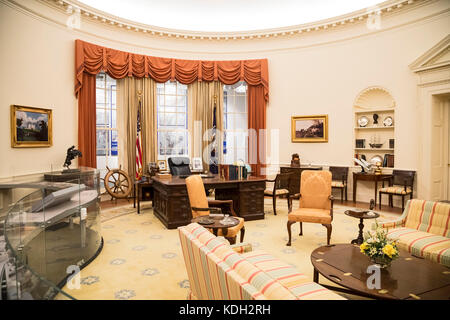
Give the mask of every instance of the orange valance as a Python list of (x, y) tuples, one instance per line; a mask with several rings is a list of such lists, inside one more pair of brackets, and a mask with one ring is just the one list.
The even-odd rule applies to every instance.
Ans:
[(138, 78), (149, 77), (158, 82), (165, 82), (171, 80), (176, 80), (184, 84), (188, 84), (198, 81), (211, 81), (218, 80), (226, 84), (233, 84), (240, 81), (244, 81), (251, 86), (262, 86), (264, 89), (264, 99), (268, 101), (269, 90), (268, 87), (268, 63), (267, 59), (219, 61), (185, 60), (147, 56), (112, 49), (93, 44), (80, 40), (75, 40), (76, 54), (75, 60), (76, 64), (75, 95), (78, 95), (83, 85), (83, 72), (94, 75), (104, 71), (114, 78), (119, 79), (129, 76)]

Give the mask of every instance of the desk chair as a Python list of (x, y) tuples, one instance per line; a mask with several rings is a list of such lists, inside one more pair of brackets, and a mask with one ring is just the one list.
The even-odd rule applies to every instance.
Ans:
[(169, 158), (168, 159), (168, 163), (170, 171), (173, 177), (174, 176), (186, 175), (191, 175), (191, 171), (189, 165), (191, 160), (187, 157), (171, 157)]
[[(207, 199), (203, 181), (200, 175), (193, 175), (185, 179), (193, 218), (204, 215), (209, 215), (211, 211), (218, 211), (225, 214), (229, 214), (239, 220), (239, 224), (233, 227), (228, 228), (226, 238), (231, 244), (235, 244), (237, 235), (240, 230), (240, 242), (243, 242), (244, 236), (245, 234), (244, 219), (236, 215), (233, 208), (233, 200), (209, 200)], [(218, 236), (223, 236), (222, 230), (218, 229)], [(218, 208), (215, 210), (211, 208)]]

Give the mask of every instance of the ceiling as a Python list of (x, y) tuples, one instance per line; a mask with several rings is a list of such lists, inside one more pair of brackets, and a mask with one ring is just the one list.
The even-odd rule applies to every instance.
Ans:
[(374, 0), (245, 0), (123, 0), (78, 0), (78, 1), (98, 10), (132, 21), (158, 27), (189, 31), (224, 32), (259, 30), (280, 28), (308, 23), (338, 16), (369, 7), (373, 10), (382, 1)]

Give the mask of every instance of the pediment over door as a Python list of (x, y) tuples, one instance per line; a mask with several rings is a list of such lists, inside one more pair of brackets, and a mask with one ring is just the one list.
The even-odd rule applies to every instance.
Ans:
[(446, 82), (450, 82), (450, 35), (448, 35), (438, 43), (418, 58), (412, 63), (409, 66), (411, 70), (419, 75), (419, 85), (427, 85)]

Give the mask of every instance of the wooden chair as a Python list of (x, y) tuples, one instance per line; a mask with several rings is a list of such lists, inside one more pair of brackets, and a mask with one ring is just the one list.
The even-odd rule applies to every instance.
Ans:
[[(233, 200), (207, 200), (205, 189), (201, 175), (192, 175), (186, 179), (186, 185), (193, 218), (204, 215), (209, 215), (212, 211), (229, 214), (239, 220), (239, 224), (233, 227), (228, 228), (226, 237), (230, 242), (231, 244), (235, 244), (237, 234), (240, 230), (240, 242), (243, 242), (244, 236), (245, 234), (244, 219), (236, 215), (233, 208)], [(223, 236), (222, 230), (219, 228), (217, 236)]]
[(273, 211), (275, 216), (276, 214), (276, 201), (277, 197), (286, 196), (289, 212), (291, 208), (290, 205), (291, 202), (290, 199), (289, 185), (290, 181), (291, 173), (279, 173), (281, 174), (277, 174), (276, 178), (273, 180), (266, 179), (266, 182), (274, 182), (273, 188), (271, 189), (267, 189), (264, 191), (264, 195), (272, 197), (273, 203)]
[(347, 202), (348, 198), (347, 188), (348, 174), (349, 168), (347, 167), (341, 167), (331, 166), (330, 165), (329, 170), (332, 174), (332, 189), (336, 189), (340, 190), (341, 194), (341, 203), (343, 203), (344, 195), (345, 192), (345, 199)]
[(381, 198), (382, 194), (389, 194), (389, 203), (390, 207), (393, 207), (393, 195), (402, 196), (402, 213), (404, 209), (404, 200), (405, 196), (409, 195), (411, 200), (413, 197), (413, 190), (415, 171), (403, 170), (393, 170), (393, 176), (389, 182), (389, 187), (384, 187), (384, 181), (381, 189), (379, 189), (379, 207), (381, 210)]
[(319, 223), (326, 227), (327, 231), (327, 243), (329, 246), (332, 232), (333, 208), (333, 201), (334, 199), (331, 194), (331, 186), (332, 176), (331, 172), (327, 171), (306, 170), (301, 173), (301, 184), (299, 208), (288, 214), (287, 228), (289, 238), (287, 246), (291, 246), (291, 225), (297, 222), (300, 222), (300, 231), (299, 236), (303, 235), (303, 222), (315, 223)]

